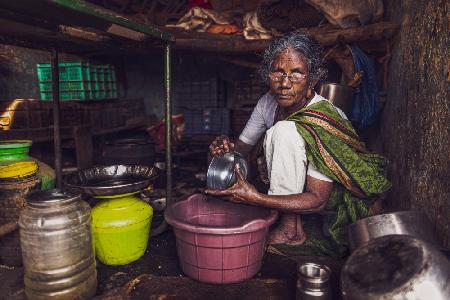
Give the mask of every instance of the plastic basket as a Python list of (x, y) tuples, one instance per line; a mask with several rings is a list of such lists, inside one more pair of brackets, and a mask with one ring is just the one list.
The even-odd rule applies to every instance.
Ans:
[[(90, 64), (87, 62), (60, 62), (59, 65), (59, 77), (60, 81), (91, 81)], [(40, 82), (51, 82), (52, 78), (52, 71), (50, 63), (38, 63), (37, 68), (38, 78)]]
[[(64, 91), (83, 90), (90, 90), (91, 88), (91, 82), (89, 81), (67, 81), (63, 82), (59, 82), (59, 87), (60, 91)], [(39, 82), (39, 87), (41, 92), (48, 91), (52, 91), (53, 86), (52, 82)]]
[[(91, 99), (91, 93), (88, 91), (63, 91), (61, 92), (60, 93), (60, 100), (87, 100)], [(49, 100), (53, 100), (53, 93), (50, 91), (41, 91), (40, 94), (40, 99), (44, 101)]]

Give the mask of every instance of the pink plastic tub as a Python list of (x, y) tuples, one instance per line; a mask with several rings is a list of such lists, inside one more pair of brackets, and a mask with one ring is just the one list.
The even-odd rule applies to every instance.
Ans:
[(274, 223), (277, 217), (276, 211), (253, 206), (238, 204), (199, 194), (195, 194), (185, 200), (175, 203), (167, 208), (165, 212), (165, 220), (173, 226), (176, 237), (178, 255), (181, 267), (184, 273), (193, 279), (204, 282), (217, 284), (234, 283), (242, 281), (252, 277), (260, 270), (265, 249), (265, 241), (269, 226)]

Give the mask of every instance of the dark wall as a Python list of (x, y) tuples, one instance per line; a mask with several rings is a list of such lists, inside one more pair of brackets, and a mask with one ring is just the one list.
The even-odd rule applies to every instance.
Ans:
[[(185, 106), (193, 108), (191, 104), (177, 94), (180, 86), (189, 82), (205, 82), (216, 78), (227, 90), (220, 91), (227, 94), (225, 106), (229, 106), (232, 99), (232, 90), (230, 90), (232, 81), (246, 78), (255, 71), (234, 65), (222, 60), (217, 56), (212, 54), (198, 53), (174, 53), (171, 60), (172, 68), (173, 110), (175, 114), (181, 112), (181, 107)], [(145, 100), (147, 114), (156, 116), (160, 119), (164, 113), (164, 70), (162, 53), (148, 56), (127, 57), (124, 61), (124, 67), (126, 75), (126, 96), (131, 98), (136, 97), (143, 97)], [(192, 103), (196, 103), (195, 99), (191, 99)]]
[(384, 147), (384, 152), (388, 159), (388, 172), (393, 184), (388, 205), (393, 209), (402, 209), (415, 208), (424, 211), (433, 223), (440, 238), (446, 246), (450, 246), (450, 107), (449, 82), (450, 78), (448, 16), (450, 2), (445, 0), (403, 0), (401, 1), (387, 1), (388, 19), (401, 23), (401, 29), (396, 38), (393, 54), (389, 69), (389, 85), (387, 102), (382, 116)]
[(50, 55), (48, 52), (32, 50), (24, 48), (8, 46), (0, 44), (0, 100), (9, 100), (19, 98), (26, 99), (33, 98), (37, 99), (39, 96), (38, 82), (36, 72), (36, 63), (45, 62), (50, 60)]
[[(3, 101), (17, 99), (39, 99), (39, 90), (36, 66), (37, 63), (47, 63), (51, 61), (50, 52), (7, 45), (0, 44), (0, 101)], [(79, 57), (72, 55), (61, 53), (59, 57), (60, 60), (82, 60)]]
[[(116, 65), (119, 75), (121, 97), (128, 98), (145, 98), (146, 114), (161, 118), (164, 114), (164, 77), (163, 52), (152, 51), (150, 55), (130, 55), (118, 57), (107, 57), (83, 58), (87, 60), (100, 63), (111, 63)], [(0, 100), (10, 100), (18, 98), (29, 99), (39, 99), (38, 83), (36, 71), (36, 64), (51, 61), (49, 52), (34, 50), (18, 47), (9, 46), (0, 44)], [(218, 79), (224, 87), (230, 88), (232, 80), (246, 79), (254, 70), (237, 66), (226, 62), (216, 55), (201, 53), (173, 53), (172, 60), (172, 86), (174, 93), (182, 83), (195, 81), (199, 82), (214, 79)], [(189, 106), (189, 103), (181, 103), (181, 98), (174, 94), (172, 99), (175, 113), (180, 112), (179, 106)], [(70, 55), (60, 54), (60, 60), (82, 60), (82, 58)], [(228, 102), (232, 101), (232, 91), (228, 89), (222, 91), (226, 96)], [(230, 106), (230, 103), (225, 103), (225, 106)]]

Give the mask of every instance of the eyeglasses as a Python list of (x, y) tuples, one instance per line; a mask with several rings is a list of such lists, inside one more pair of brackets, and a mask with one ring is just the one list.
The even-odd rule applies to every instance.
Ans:
[(291, 83), (298, 83), (305, 79), (306, 78), (306, 74), (295, 72), (289, 75), (285, 73), (279, 72), (273, 72), (269, 73), (269, 79), (275, 82), (282, 82), (285, 77), (289, 79)]

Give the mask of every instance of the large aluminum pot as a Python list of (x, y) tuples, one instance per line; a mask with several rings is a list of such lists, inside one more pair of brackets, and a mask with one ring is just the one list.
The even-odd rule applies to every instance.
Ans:
[(382, 236), (395, 234), (402, 235), (409, 235), (436, 245), (439, 245), (436, 235), (428, 219), (425, 214), (419, 211), (411, 210), (407, 211), (402, 211), (391, 213), (378, 215), (358, 220), (348, 226), (348, 235), (350, 250), (353, 251), (373, 239)]
[(319, 94), (325, 98), (331, 101), (334, 105), (338, 107), (348, 116), (350, 116), (352, 111), (353, 101), (354, 96), (355, 92), (355, 88), (348, 86), (335, 83), (324, 82), (320, 85)]
[(345, 300), (398, 300), (402, 299), (427, 300), (450, 300), (450, 261), (434, 246), (416, 238), (403, 235), (390, 235), (375, 239), (355, 251), (347, 260), (341, 272), (341, 283), (342, 295)]

